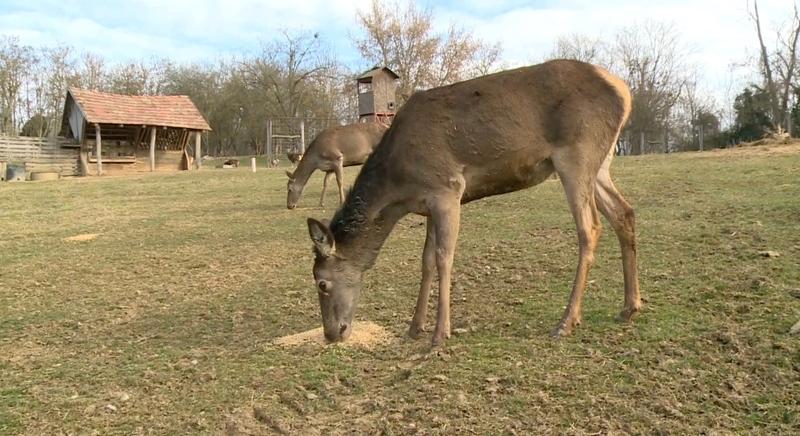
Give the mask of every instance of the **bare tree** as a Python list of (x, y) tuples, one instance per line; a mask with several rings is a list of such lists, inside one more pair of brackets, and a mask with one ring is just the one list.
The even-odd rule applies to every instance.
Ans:
[(1, 37), (0, 42), (0, 133), (7, 134), (16, 134), (19, 124), (19, 113), (22, 88), (27, 79), (29, 71), (36, 61), (33, 49), (29, 46), (20, 45), (18, 37)]
[(311, 83), (331, 73), (335, 64), (323, 46), (318, 34), (291, 34), (284, 31), (282, 40), (276, 40), (264, 45), (259, 56), (242, 65), (249, 84), (262, 92), (275, 106), (278, 116), (293, 117), (300, 116), (303, 109), (310, 107), (309, 100), (312, 88)]
[(549, 55), (549, 59), (572, 59), (602, 65), (608, 67), (608, 63), (606, 54), (607, 48), (602, 40), (596, 37), (575, 33), (559, 37), (556, 41), (553, 51)]
[(437, 34), (433, 28), (433, 16), (430, 9), (420, 9), (412, 2), (392, 2), (384, 0), (373, 0), (368, 11), (358, 13), (358, 20), (365, 35), (353, 41), (363, 57), (370, 62), (387, 66), (400, 75), (399, 98), (401, 103), (417, 90), (451, 83), (491, 72), (499, 57), (500, 46), (488, 44), (475, 37), (472, 32), (452, 25), (445, 34)]
[(784, 132), (791, 122), (789, 101), (798, 73), (797, 57), (798, 43), (800, 36), (800, 18), (797, 3), (793, 3), (793, 17), (776, 32), (776, 48), (770, 52), (765, 44), (758, 7), (757, 0), (753, 0), (753, 8), (750, 15), (756, 29), (760, 50), (760, 72), (764, 81), (764, 88), (769, 99), (771, 121), (774, 133), (780, 134)]
[(678, 33), (673, 25), (648, 21), (641, 24), (623, 29), (617, 34), (612, 55), (616, 62), (612, 66), (626, 81), (630, 87), (633, 95), (633, 109), (626, 131), (632, 154), (640, 154), (651, 150), (650, 144), (653, 139), (661, 139), (662, 151), (668, 151), (669, 142), (668, 135), (672, 109), (681, 96), (687, 81), (687, 72), (691, 69), (683, 63), (689, 51), (681, 43)]
[(96, 90), (101, 90), (105, 88), (106, 74), (105, 60), (102, 57), (88, 52), (83, 54), (82, 59), (82, 65), (79, 71), (79, 86), (85, 89)]
[(119, 65), (112, 69), (108, 76), (108, 91), (121, 94), (132, 95), (154, 95), (161, 94), (166, 80), (165, 75), (171, 64), (170, 60), (164, 59), (153, 59), (148, 63), (142, 60), (134, 61)]
[(53, 136), (59, 132), (61, 123), (66, 93), (69, 86), (77, 85), (78, 77), (74, 61), (72, 57), (72, 49), (67, 46), (58, 46), (43, 49), (44, 69), (45, 73), (44, 114), (47, 120), (47, 130), (44, 135)]

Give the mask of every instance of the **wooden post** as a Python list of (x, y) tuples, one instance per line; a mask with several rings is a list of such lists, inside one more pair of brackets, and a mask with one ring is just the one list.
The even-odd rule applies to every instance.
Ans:
[(151, 172), (155, 171), (155, 156), (156, 134), (156, 128), (155, 126), (151, 128), (150, 143), (150, 152), (149, 156), (150, 170)]
[(198, 130), (199, 131), (195, 131), (195, 168), (199, 170), (201, 167), (201, 145), (202, 141), (201, 139), (202, 131)]
[(79, 154), (80, 172), (81, 176), (89, 176), (88, 159), (88, 151), (87, 147), (83, 144), (80, 145)]
[(257, 169), (256, 166), (256, 159), (255, 157), (251, 157), (251, 171), (255, 173)]
[(101, 129), (99, 124), (95, 124), (95, 133), (96, 138), (95, 149), (97, 169), (97, 175), (100, 176), (102, 175), (102, 146), (101, 133)]
[(273, 127), (273, 121), (268, 119), (267, 134), (267, 142), (266, 140), (267, 151), (268, 167), (272, 167), (273, 157), (272, 141)]
[(300, 152), (305, 155), (305, 129), (304, 120), (300, 120)]

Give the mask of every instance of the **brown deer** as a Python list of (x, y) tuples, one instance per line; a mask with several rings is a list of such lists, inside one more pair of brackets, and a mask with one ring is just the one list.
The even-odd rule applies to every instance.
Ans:
[(374, 122), (368, 122), (328, 128), (321, 132), (312, 142), (300, 160), (294, 172), (286, 171), (288, 177), (287, 190), (287, 208), (292, 210), (296, 207), (305, 186), (312, 173), (318, 169), (326, 173), (323, 182), (323, 187), (319, 205), (324, 206), (324, 198), (330, 176), (335, 174), (339, 190), (339, 196), (340, 204), (344, 202), (343, 173), (343, 167), (363, 164), (367, 158), (380, 141), (389, 126)]
[(397, 221), (410, 212), (427, 216), (427, 232), (422, 258), (422, 279), (409, 335), (416, 338), (424, 329), (429, 294), (435, 266), (439, 277), (437, 321), (432, 340), (434, 345), (442, 344), (450, 334), (450, 292), (452, 268), (460, 220), (460, 205), (480, 198), (524, 189), (542, 182), (554, 172), (558, 174), (577, 228), (579, 252), (577, 269), (568, 306), (552, 334), (557, 337), (568, 335), (581, 321), (581, 303), (601, 228), (598, 210), (607, 218), (619, 238), (624, 276), (624, 304), (619, 319), (629, 321), (641, 308), (638, 280), (633, 210), (616, 188), (609, 173), (613, 149), (631, 109), (631, 94), (623, 81), (599, 67), (576, 61), (559, 60), (507, 71), (414, 94), (397, 115), (391, 127), (358, 176), (346, 200), (329, 224), (308, 218), (308, 226), (316, 257), (313, 268), (320, 303), (325, 337), (332, 342), (348, 338), (364, 271), (372, 267), (382, 246)]

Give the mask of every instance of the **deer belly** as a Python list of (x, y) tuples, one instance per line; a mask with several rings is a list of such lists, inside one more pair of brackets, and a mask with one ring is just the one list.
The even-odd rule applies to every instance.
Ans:
[(468, 181), (462, 201), (464, 203), (488, 196), (497, 195), (520, 190), (536, 185), (547, 179), (554, 171), (553, 163), (549, 158), (535, 162), (520, 162), (515, 165), (504, 166), (494, 165), (490, 168), (483, 168), (478, 171), (470, 171), (469, 167), (465, 171), (465, 177)]

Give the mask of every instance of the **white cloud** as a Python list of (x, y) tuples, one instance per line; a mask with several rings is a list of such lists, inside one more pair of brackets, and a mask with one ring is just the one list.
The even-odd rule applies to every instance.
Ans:
[[(479, 10), (492, 7), (505, 12), (490, 16), (441, 7), (435, 9), (443, 27), (453, 22), (472, 29), (485, 40), (500, 42), (504, 48), (504, 58), (511, 65), (529, 64), (544, 58), (549, 54), (559, 36), (574, 33), (592, 35), (610, 41), (621, 28), (647, 20), (672, 23), (680, 34), (682, 40), (691, 50), (690, 62), (697, 66), (708, 85), (718, 94), (731, 78), (731, 64), (743, 62), (756, 53), (757, 43), (754, 30), (747, 13), (747, 1), (715, 0), (674, 0), (657, 3), (634, 0), (615, 0), (607, 1), (571, 0), (555, 2), (544, 2), (545, 6), (518, 6), (519, 2), (491, 2), (491, 6), (481, 6), (482, 0), (469, 0), (473, 8)], [(761, 0), (759, 4), (763, 22), (772, 36), (772, 30), (786, 19), (791, 11), (791, 3), (786, 0)]]
[[(24, 43), (38, 46), (60, 44), (70, 45), (81, 51), (93, 51), (115, 61), (133, 58), (167, 57), (180, 61), (212, 58), (256, 50), (261, 42), (275, 38), (282, 29), (318, 31), (341, 59), (357, 67), (363, 66), (349, 39), (350, 33), (357, 31), (356, 12), (369, 8), (370, 0), (151, 0), (98, 2), (87, 0), (5, 0), (0, 6), (0, 33), (18, 35)], [(730, 80), (729, 65), (757, 52), (753, 28), (747, 17), (747, 0), (670, 0), (658, 4), (636, 0), (564, 0), (560, 1), (490, 0), (420, 0), (420, 5), (432, 7), (439, 30), (454, 24), (474, 30), (484, 40), (500, 42), (504, 48), (504, 58), (509, 65), (529, 64), (546, 56), (559, 36), (571, 33), (583, 33), (609, 39), (622, 27), (648, 19), (674, 23), (684, 42), (693, 48), (692, 62), (697, 65), (710, 85), (719, 88), (720, 84)], [(771, 29), (786, 19), (791, 7), (791, 0), (759, 0), (766, 27)]]

